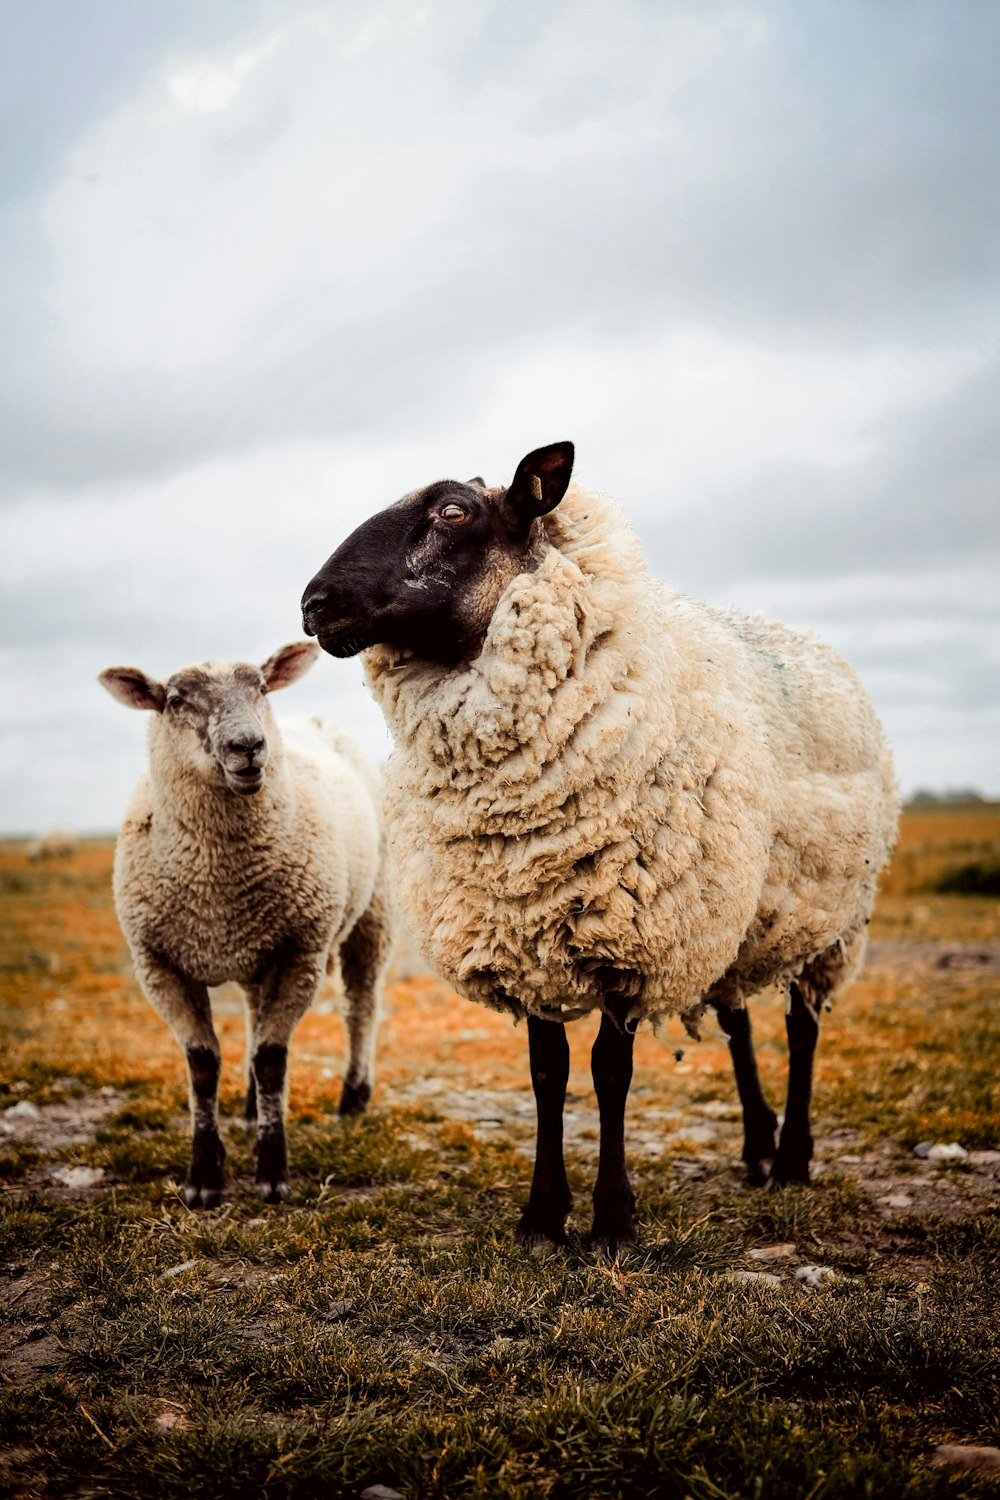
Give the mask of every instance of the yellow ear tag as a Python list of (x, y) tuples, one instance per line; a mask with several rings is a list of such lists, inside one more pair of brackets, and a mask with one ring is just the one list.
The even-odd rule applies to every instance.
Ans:
[(538, 475), (531, 474), (531, 488), (533, 496), (536, 500), (541, 501), (543, 496), (541, 481)]

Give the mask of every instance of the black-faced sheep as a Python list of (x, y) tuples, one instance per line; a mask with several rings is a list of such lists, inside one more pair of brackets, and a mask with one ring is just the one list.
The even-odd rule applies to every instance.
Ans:
[[(812, 635), (691, 601), (652, 580), (622, 513), (600, 496), (569, 485), (574, 449), (562, 442), (528, 454), (508, 488), (444, 480), (409, 494), (356, 529), (308, 585), (302, 602), (305, 627), (335, 657), (364, 651), (367, 676), (396, 742), (387, 773), (387, 819), (403, 902), (430, 959), (465, 996), (528, 1018), (531, 1067), (538, 1112), (537, 1156), (521, 1238), (561, 1242), (570, 1199), (562, 1156), (562, 1112), (569, 1060), (563, 1023), (598, 1008), (603, 1016), (591, 1059), (602, 1124), (592, 1237), (605, 1247), (632, 1236), (633, 1204), (624, 1158), (623, 1115), (632, 1072), (632, 1037), (638, 1022), (678, 1013), (693, 1028), (706, 1005), (713, 1006), (729, 1039), (744, 1115), (744, 1158), (753, 1180), (807, 1181), (812, 1148), (809, 1120), (812, 1061), (821, 1003), (852, 976), (860, 961), (877, 878), (895, 836), (897, 797), (890, 753), (869, 700), (850, 667)], [(788, 988), (789, 1100), (781, 1134), (758, 1079), (744, 997), (774, 982)]]
[(161, 683), (133, 667), (110, 667), (100, 674), (101, 683), (120, 703), (150, 711), (149, 768), (135, 789), (118, 841), (113, 872), (116, 907), (141, 987), (185, 1050), (190, 1078), (192, 1152), (185, 1192), (190, 1206), (213, 1207), (222, 1196), (224, 1151), (216, 1121), (220, 1055), (207, 988), (232, 980), (246, 993), (250, 1067), (246, 1114), (257, 1121), (256, 1180), (259, 1196), (273, 1202), (287, 1193), (286, 1098), (287, 1049), (293, 1029), (312, 1002), (325, 973), (339, 956), (345, 991), (349, 1054), (340, 1104), (341, 1114), (363, 1110), (371, 1092), (380, 991), (392, 941), (378, 775), (346, 736), (316, 720), (278, 732), (268, 695), (297, 680), (320, 654), (314, 644), (301, 641), (280, 649), (263, 665), (212, 661), (182, 669)]

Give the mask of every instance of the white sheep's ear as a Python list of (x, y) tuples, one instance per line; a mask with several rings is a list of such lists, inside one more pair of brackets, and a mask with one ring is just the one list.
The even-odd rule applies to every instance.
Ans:
[(321, 649), (315, 641), (297, 641), (284, 646), (275, 651), (261, 667), (266, 692), (272, 692), (290, 685), (304, 675), (319, 657)]
[(166, 692), (164, 684), (148, 676), (138, 668), (127, 666), (118, 666), (105, 669), (98, 675), (98, 681), (116, 700), (130, 708), (161, 712), (165, 704)]
[(574, 459), (574, 445), (567, 441), (546, 446), (531, 452), (522, 459), (502, 502), (507, 518), (516, 529), (527, 530), (535, 518), (549, 513), (560, 503), (569, 485)]

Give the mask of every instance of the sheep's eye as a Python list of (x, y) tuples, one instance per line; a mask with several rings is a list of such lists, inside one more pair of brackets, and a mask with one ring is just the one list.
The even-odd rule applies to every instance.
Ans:
[(171, 695), (167, 700), (167, 707), (172, 711), (176, 712), (183, 708), (184, 704), (184, 699), (179, 695)]
[(459, 524), (468, 520), (468, 513), (464, 507), (454, 503), (450, 503), (443, 506), (438, 513), (441, 519), (445, 520), (453, 524)]

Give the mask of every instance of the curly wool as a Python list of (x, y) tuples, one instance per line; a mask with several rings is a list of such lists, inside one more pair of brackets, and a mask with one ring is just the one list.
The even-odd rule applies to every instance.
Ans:
[(150, 770), (137, 784), (115, 848), (114, 889), (119, 918), (133, 952), (144, 946), (164, 955), (193, 978), (211, 986), (231, 979), (244, 985), (258, 978), (263, 960), (285, 950), (325, 953), (337, 944), (370, 905), (380, 873), (379, 777), (348, 738), (329, 725), (285, 723), (283, 736), (273, 733), (267, 783), (252, 799), (206, 784), (203, 776), (171, 754), (169, 735), (158, 717), (150, 722)]
[(840, 982), (860, 959), (878, 873), (891, 850), (899, 808), (890, 752), (868, 697), (846, 662), (811, 634), (694, 602), (650, 579), (637, 540), (619, 510), (604, 498), (575, 486), (544, 523), (549, 544), (536, 571), (516, 576), (500, 597), (479, 656), (458, 671), (414, 659), (385, 645), (365, 652), (366, 672), (397, 744), (387, 771), (387, 814), (400, 892), (430, 959), (462, 994), (497, 1008), (565, 1021), (624, 998), (629, 1021), (679, 1014), (693, 1022), (710, 991), (734, 1005), (769, 982), (786, 982), (833, 949)]

